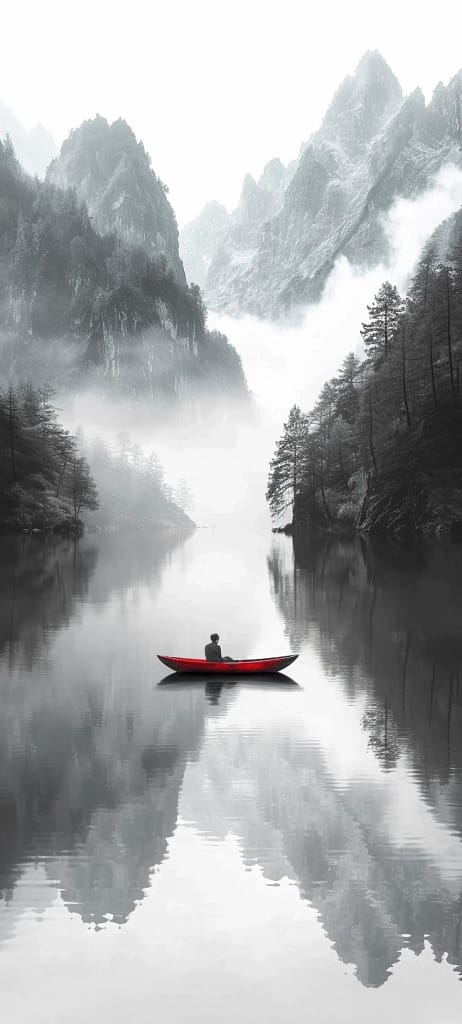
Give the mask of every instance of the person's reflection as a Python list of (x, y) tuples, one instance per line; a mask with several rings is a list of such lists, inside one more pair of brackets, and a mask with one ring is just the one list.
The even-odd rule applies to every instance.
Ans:
[(223, 687), (223, 683), (219, 681), (207, 681), (205, 685), (205, 694), (206, 698), (210, 704), (215, 705), (219, 704), (220, 697)]

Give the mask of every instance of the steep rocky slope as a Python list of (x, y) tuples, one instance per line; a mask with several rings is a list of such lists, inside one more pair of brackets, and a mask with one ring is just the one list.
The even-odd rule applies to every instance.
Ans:
[(187, 272), (193, 279), (200, 251), (206, 253), (204, 287), (210, 307), (234, 313), (250, 312), (262, 316), (277, 317), (298, 306), (317, 299), (338, 255), (346, 255), (354, 264), (371, 265), (386, 257), (388, 245), (381, 219), (397, 197), (416, 197), (431, 181), (436, 172), (447, 162), (462, 165), (462, 71), (446, 86), (439, 84), (428, 107), (419, 89), (404, 99), (398, 80), (377, 51), (365, 53), (353, 77), (346, 78), (335, 95), (321, 125), (302, 148), (297, 163), (271, 177), (269, 189), (245, 181), (240, 206), (214, 234), (209, 230), (210, 207), (182, 232), (182, 244)]
[[(49, 181), (33, 181), (22, 171), (10, 142), (0, 143), (0, 335), (3, 377), (46, 383), (75, 390), (98, 382), (122, 394), (143, 394), (168, 404), (197, 409), (206, 393), (249, 397), (239, 356), (224, 336), (206, 330), (206, 311), (198, 288), (187, 286), (178, 253), (176, 223), (164, 191), (150, 171), (143, 149), (140, 161), (147, 173), (146, 195), (139, 180), (140, 207), (134, 200), (132, 221), (121, 222), (120, 206), (116, 206), (112, 224), (107, 206), (106, 227), (110, 233), (100, 233), (75, 189), (63, 189)], [(143, 245), (128, 245), (126, 237), (137, 237), (136, 224), (147, 224)], [(98, 147), (88, 147), (88, 158), (97, 162)], [(146, 219), (134, 217), (145, 201)], [(155, 219), (154, 196), (159, 200), (159, 222)], [(131, 134), (126, 125), (121, 133), (129, 136), (129, 150)], [(124, 238), (116, 233), (120, 225)], [(119, 167), (126, 159), (120, 155)]]
[(127, 123), (121, 119), (109, 124), (106, 119), (98, 115), (72, 132), (63, 144), (59, 155), (51, 164), (47, 173), (47, 180), (58, 187), (75, 189), (79, 200), (85, 203), (96, 228), (102, 235), (115, 231), (128, 245), (141, 245), (149, 256), (163, 258), (173, 270), (176, 280), (185, 286), (186, 279), (178, 248), (178, 230), (174, 213), (166, 195), (167, 189), (151, 168), (150, 159), (141, 142), (137, 142), (135, 135)]
[(230, 251), (236, 266), (242, 269), (248, 265), (258, 245), (262, 225), (277, 212), (281, 204), (285, 189), (291, 177), (291, 169), (286, 168), (277, 157), (267, 164), (258, 182), (249, 174), (244, 178), (239, 206), (230, 216), (224, 206), (214, 201), (210, 202), (196, 219), (184, 228), (181, 234), (181, 250), (188, 277), (202, 288), (208, 287), (209, 277), (218, 281), (222, 280), (225, 291), (230, 264)]

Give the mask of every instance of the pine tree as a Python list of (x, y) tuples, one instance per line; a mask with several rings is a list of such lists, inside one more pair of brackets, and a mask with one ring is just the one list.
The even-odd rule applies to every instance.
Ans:
[(0, 390), (0, 520), (15, 528), (19, 524), (23, 527), (47, 528), (61, 526), (68, 528), (71, 520), (80, 529), (80, 509), (97, 507), (96, 488), (85, 460), (80, 456), (76, 439), (59, 423), (55, 410), (51, 404), (48, 390), (27, 384)]
[(361, 334), (363, 338), (367, 356), (373, 363), (378, 364), (390, 355), (396, 338), (400, 317), (403, 310), (403, 302), (395, 286), (388, 281), (383, 284), (374, 298), (372, 305), (367, 307), (369, 318), (368, 322), (362, 324)]
[(442, 265), (437, 265), (435, 279), (434, 314), (434, 324), (435, 336), (440, 352), (445, 352), (445, 362), (447, 366), (447, 375), (452, 399), (456, 400), (458, 396), (458, 390), (456, 382), (456, 370), (454, 352), (454, 309), (455, 305), (454, 286), (454, 273), (449, 267)]
[(413, 359), (414, 377), (421, 393), (425, 395), (428, 389), (431, 389), (434, 409), (438, 408), (438, 394), (436, 370), (437, 354), (435, 347), (434, 327), (433, 320), (435, 281), (435, 253), (431, 248), (427, 248), (422, 258), (419, 262), (408, 294), (407, 305), (409, 332), (413, 345)]
[(343, 363), (338, 377), (334, 379), (333, 383), (336, 391), (336, 409), (338, 414), (342, 416), (346, 423), (354, 423), (357, 418), (359, 411), (360, 377), (361, 371), (361, 363), (357, 356), (353, 353), (349, 353)]
[(294, 503), (302, 480), (303, 457), (307, 431), (306, 421), (298, 405), (293, 405), (290, 411), (288, 421), (284, 425), (284, 431), (277, 444), (274, 457), (271, 462), (266, 496), (273, 517), (278, 518), (290, 508), (293, 514)]
[(96, 486), (91, 476), (87, 460), (83, 457), (74, 456), (70, 477), (70, 490), (75, 524), (78, 524), (80, 515), (82, 509), (96, 510), (99, 506)]

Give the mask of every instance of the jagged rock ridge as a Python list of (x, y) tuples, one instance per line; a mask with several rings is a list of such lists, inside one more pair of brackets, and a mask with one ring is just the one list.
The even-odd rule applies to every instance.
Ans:
[(238, 209), (225, 220), (211, 217), (210, 206), (182, 232), (181, 245), (188, 276), (200, 278), (209, 306), (234, 314), (248, 312), (261, 316), (276, 317), (318, 298), (337, 257), (344, 255), (357, 265), (372, 265), (386, 258), (389, 244), (382, 225), (383, 215), (398, 197), (415, 198), (428, 186), (439, 169), (448, 161), (462, 166), (462, 70), (445, 86), (439, 84), (428, 107), (420, 89), (404, 99), (399, 82), (378, 51), (365, 53), (353, 77), (348, 77), (337, 91), (321, 125), (302, 148), (297, 162), (273, 178), (265, 172), (255, 188), (246, 180)]
[(293, 167), (286, 168), (279, 159), (275, 158), (266, 165), (258, 182), (249, 174), (244, 178), (239, 206), (231, 215), (224, 206), (214, 201), (208, 203), (200, 215), (181, 231), (181, 250), (188, 278), (207, 289), (211, 280), (223, 281), (225, 290), (231, 265), (242, 269), (249, 265), (258, 245), (262, 224), (277, 212), (283, 199), (285, 189), (290, 179)]

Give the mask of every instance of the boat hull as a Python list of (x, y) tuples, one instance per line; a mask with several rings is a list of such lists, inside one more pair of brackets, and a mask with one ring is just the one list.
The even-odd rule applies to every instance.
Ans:
[(283, 670), (295, 661), (298, 655), (294, 655), (261, 659), (250, 659), (228, 662), (210, 662), (203, 659), (191, 659), (157, 655), (158, 659), (169, 668), (176, 672), (197, 674), (212, 674), (216, 676), (239, 675), (254, 675), (262, 673), (275, 673)]

